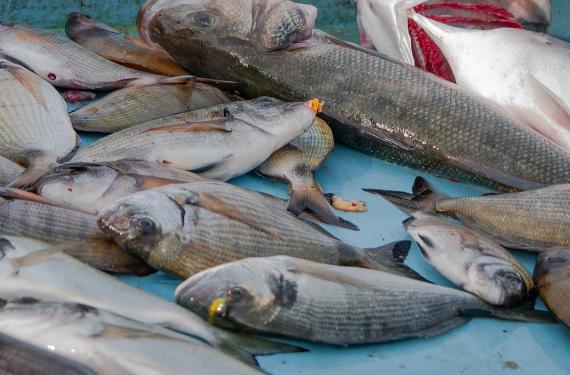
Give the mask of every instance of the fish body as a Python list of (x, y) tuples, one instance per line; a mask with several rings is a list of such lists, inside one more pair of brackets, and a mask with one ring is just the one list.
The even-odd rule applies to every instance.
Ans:
[(153, 120), (195, 110), (222, 104), (229, 101), (225, 94), (213, 86), (197, 83), (188, 84), (156, 85), (137, 87), (128, 87), (114, 92), (71, 113), (70, 117), (74, 127), (79, 130), (86, 131), (108, 133), (114, 132)]
[(257, 174), (288, 183), (291, 196), (288, 206), (289, 211), (297, 215), (309, 208), (332, 222), (339, 221), (338, 217), (324, 196), (319, 186), (315, 180), (314, 173), (322, 164), (334, 147), (334, 139), (331, 129), (325, 121), (317, 117), (311, 127), (302, 135), (296, 138), (286, 146), (276, 152), (267, 160), (256, 169)]
[[(185, 281), (176, 289), (176, 301), (217, 324), (234, 328), (275, 335), (281, 335), (313, 341), (341, 345), (372, 343), (438, 335), (463, 324), (472, 316), (480, 313), (493, 315), (502, 311), (485, 303), (477, 297), (465, 292), (373, 270), (342, 267), (315, 263), (300, 259), (280, 256), (267, 258), (253, 258), (227, 264), (205, 271)], [(507, 314), (501, 318), (510, 318), (506, 309)]]
[(2, 24), (0, 28), (0, 54), (11, 60), (28, 68), (53, 85), (61, 88), (92, 90), (111, 90), (131, 85), (155, 83), (165, 77), (128, 68), (114, 63), (90, 51), (71, 40), (46, 30), (32, 28), (27, 26), (11, 24)]
[(262, 102), (239, 102), (218, 106), (213, 109), (191, 112), (153, 121), (120, 131), (95, 142), (80, 150), (71, 161), (91, 162), (110, 161), (130, 158), (141, 159), (179, 169), (198, 172), (205, 177), (226, 180), (251, 171), (263, 162), (273, 153), (304, 132), (312, 123), (317, 113), (306, 103), (279, 103), (262, 101)]
[(167, 53), (160, 49), (150, 48), (144, 44), (142, 40), (125, 35), (105, 24), (97, 21), (87, 15), (77, 12), (69, 15), (66, 25), (66, 32), (69, 37), (76, 42), (91, 51), (107, 59), (119, 64), (135, 69), (151, 73), (167, 76), (182, 76), (187, 74)]
[(8, 185), (18, 178), (24, 171), (25, 169), (16, 163), (4, 157), (0, 156), (0, 186), (4, 186)]
[(281, 209), (277, 209), (261, 200), (258, 195), (228, 184), (215, 181), (202, 181), (181, 185), (174, 185), (135, 194), (116, 202), (99, 213), (98, 220), (101, 229), (125, 250), (139, 257), (160, 270), (185, 278), (211, 267), (238, 259), (286, 254), (329, 264), (350, 265), (373, 268), (419, 278), (417, 274), (403, 264), (409, 248), (409, 242), (405, 241), (366, 251), (342, 242), (314, 224), (304, 221)]
[[(490, 30), (467, 30), (443, 24), (415, 14), (412, 18), (425, 30), (443, 52), (453, 71), (457, 84), (483, 97), (508, 112), (511, 117), (548, 138), (570, 152), (570, 72), (570, 44), (545, 34), (530, 31), (505, 28)], [(504, 45), (508, 48), (497, 49), (496, 45)]]
[(0, 310), (0, 331), (43, 348), (48, 349), (57, 354), (83, 363), (99, 373), (111, 374), (149, 374), (182, 373), (191, 368), (204, 374), (217, 374), (224, 372), (243, 374), (256, 374), (260, 372), (216, 350), (185, 336), (155, 325), (139, 322), (93, 307), (76, 303), (41, 302), (36, 300), (25, 299), (21, 302), (6, 303)]
[(532, 278), (526, 269), (508, 252), (489, 238), (443, 218), (421, 212), (417, 212), (409, 219), (404, 222), (404, 226), (418, 244), (422, 255), (426, 261), (433, 265), (442, 275), (455, 284), (476, 295), (490, 304), (504, 306), (511, 306), (515, 305), (535, 292)]
[[(426, 169), (434, 173), (480, 183), (493, 181), (503, 188), (513, 187), (521, 189), (568, 182), (570, 175), (570, 156), (555, 144), (514, 122), (501, 111), (496, 110), (468, 92), (425, 72), (369, 51), (364, 50), (315, 31), (311, 40), (303, 40), (284, 49), (265, 51), (251, 35), (251, 24), (258, 19), (252, 15), (250, 0), (236, 1), (208, 1), (197, 5), (188, 0), (182, 5), (170, 7), (165, 1), (149, 22), (149, 35), (160, 44), (183, 66), (202, 75), (244, 82), (243, 92), (249, 96), (269, 95), (284, 100), (299, 100), (317, 96), (325, 102), (324, 118), (336, 120), (330, 123), (337, 140), (357, 149), (409, 166)], [(205, 16), (197, 19), (210, 23), (208, 27), (201, 24), (192, 16), (198, 14)]]
[(547, 306), (563, 324), (570, 328), (570, 305), (568, 302), (568, 296), (570, 296), (570, 250), (563, 248), (558, 248), (547, 251), (539, 255), (535, 269), (534, 274), (540, 296)]
[(22, 67), (0, 59), (0, 84), (3, 89), (0, 98), (0, 106), (2, 110), (0, 116), (0, 155), (26, 167), (27, 171), (16, 180), (11, 183), (15, 186), (24, 186), (32, 182), (52, 166), (69, 158), (78, 146), (80, 140), (71, 125), (65, 102), (54, 88), (35, 74)]

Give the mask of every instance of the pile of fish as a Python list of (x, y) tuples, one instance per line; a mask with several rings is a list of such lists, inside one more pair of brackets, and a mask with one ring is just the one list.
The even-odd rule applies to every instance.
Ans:
[[(372, 35), (376, 51), (338, 39), (315, 28), (317, 8), (284, 0), (147, 0), (136, 20), (141, 39), (126, 35), (80, 12), (69, 15), (64, 35), (23, 25), (1, 24), (0, 32), (0, 191), (0, 373), (180, 373), (184, 372), (248, 374), (261, 373), (254, 356), (304, 350), (259, 336), (268, 334), (338, 345), (365, 344), (439, 335), (479, 316), (532, 323), (570, 323), (570, 141), (565, 144), (570, 118), (565, 81), (552, 82), (539, 59), (554, 60), (567, 70), (568, 44), (528, 29), (544, 29), (550, 17), (499, 1), (465, 1), (451, 8), (446, 2), (398, 1), (357, 1), (361, 24), (367, 31), (399, 28), (374, 22), (413, 22), (415, 35), (430, 34), (430, 43), (415, 39), (419, 46), (437, 43), (456, 33), (493, 43), (505, 37), (537, 59), (516, 55), (533, 67), (514, 71), (512, 79), (525, 84), (516, 88), (486, 73), (475, 73), (471, 63), (485, 69), (476, 56), (467, 54), (460, 45), (438, 46), (447, 59), (448, 81), (409, 65), (412, 51), (399, 61), (395, 53), (407, 50), (393, 41), (410, 40)], [(338, 211), (365, 212), (365, 203), (347, 200), (333, 193), (324, 194), (314, 175), (334, 148), (335, 139), (366, 153), (438, 175), (488, 186), (503, 192), (479, 197), (449, 198), (418, 177), (410, 193), (367, 188), (411, 215), (403, 224), (427, 261), (461, 290), (433, 284), (405, 263), (412, 243), (405, 239), (366, 250), (342, 241), (322, 227), (323, 223), (354, 231), (360, 228), (339, 216)], [(172, 303), (129, 286), (109, 274), (149, 275), (159, 270), (181, 279)], [(289, 185), (290, 200), (235, 186), (226, 181), (251, 172)], [(478, 74), (506, 87), (529, 94), (507, 104), (497, 88), (478, 80), (495, 98), (470, 85)], [(508, 250), (512, 248), (540, 253), (533, 276)], [(105, 134), (94, 142), (81, 148), (78, 131)], [(538, 294), (552, 313), (533, 309)], [(458, 32), (433, 20), (470, 28)], [(81, 104), (69, 114), (65, 101)], [(529, 50), (528, 45), (540, 44), (540, 54)], [(481, 20), (461, 12), (479, 12)]]

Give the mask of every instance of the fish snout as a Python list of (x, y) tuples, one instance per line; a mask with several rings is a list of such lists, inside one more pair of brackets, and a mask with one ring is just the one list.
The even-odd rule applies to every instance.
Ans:
[[(212, 314), (219, 315), (217, 312), (226, 314), (228, 305), (223, 299), (225, 294), (224, 290), (221, 286), (221, 282), (210, 282), (200, 277), (200, 274), (190, 278), (177, 287), (175, 294), (176, 303), (183, 306), (204, 317), (212, 318)], [(214, 312), (212, 309), (216, 301), (218, 301)]]
[(105, 209), (101, 211), (97, 218), (97, 222), (100, 229), (106, 234), (116, 240), (121, 239), (128, 235), (131, 223), (132, 214), (129, 213), (127, 207), (121, 205), (119, 206)]

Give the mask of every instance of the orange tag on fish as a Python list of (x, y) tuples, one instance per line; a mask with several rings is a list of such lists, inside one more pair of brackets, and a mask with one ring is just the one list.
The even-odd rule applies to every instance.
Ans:
[(312, 110), (316, 113), (321, 113), (323, 110), (324, 106), (324, 102), (319, 100), (319, 99), (314, 98), (316, 99), (312, 99), (309, 103)]

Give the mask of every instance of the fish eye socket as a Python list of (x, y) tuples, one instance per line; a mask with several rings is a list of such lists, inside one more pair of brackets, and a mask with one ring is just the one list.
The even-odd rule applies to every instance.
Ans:
[(194, 22), (198, 27), (202, 27), (205, 28), (210, 26), (215, 22), (214, 17), (206, 13), (199, 13), (194, 16)]
[(154, 222), (150, 219), (147, 218), (144, 218), (136, 220), (135, 225), (141, 234), (149, 234), (153, 232), (155, 230), (156, 226)]
[(243, 288), (239, 287), (234, 287), (230, 289), (229, 289), (227, 293), (228, 297), (230, 298), (233, 303), (235, 303), (239, 302), (243, 300), (246, 294), (246, 292)]

